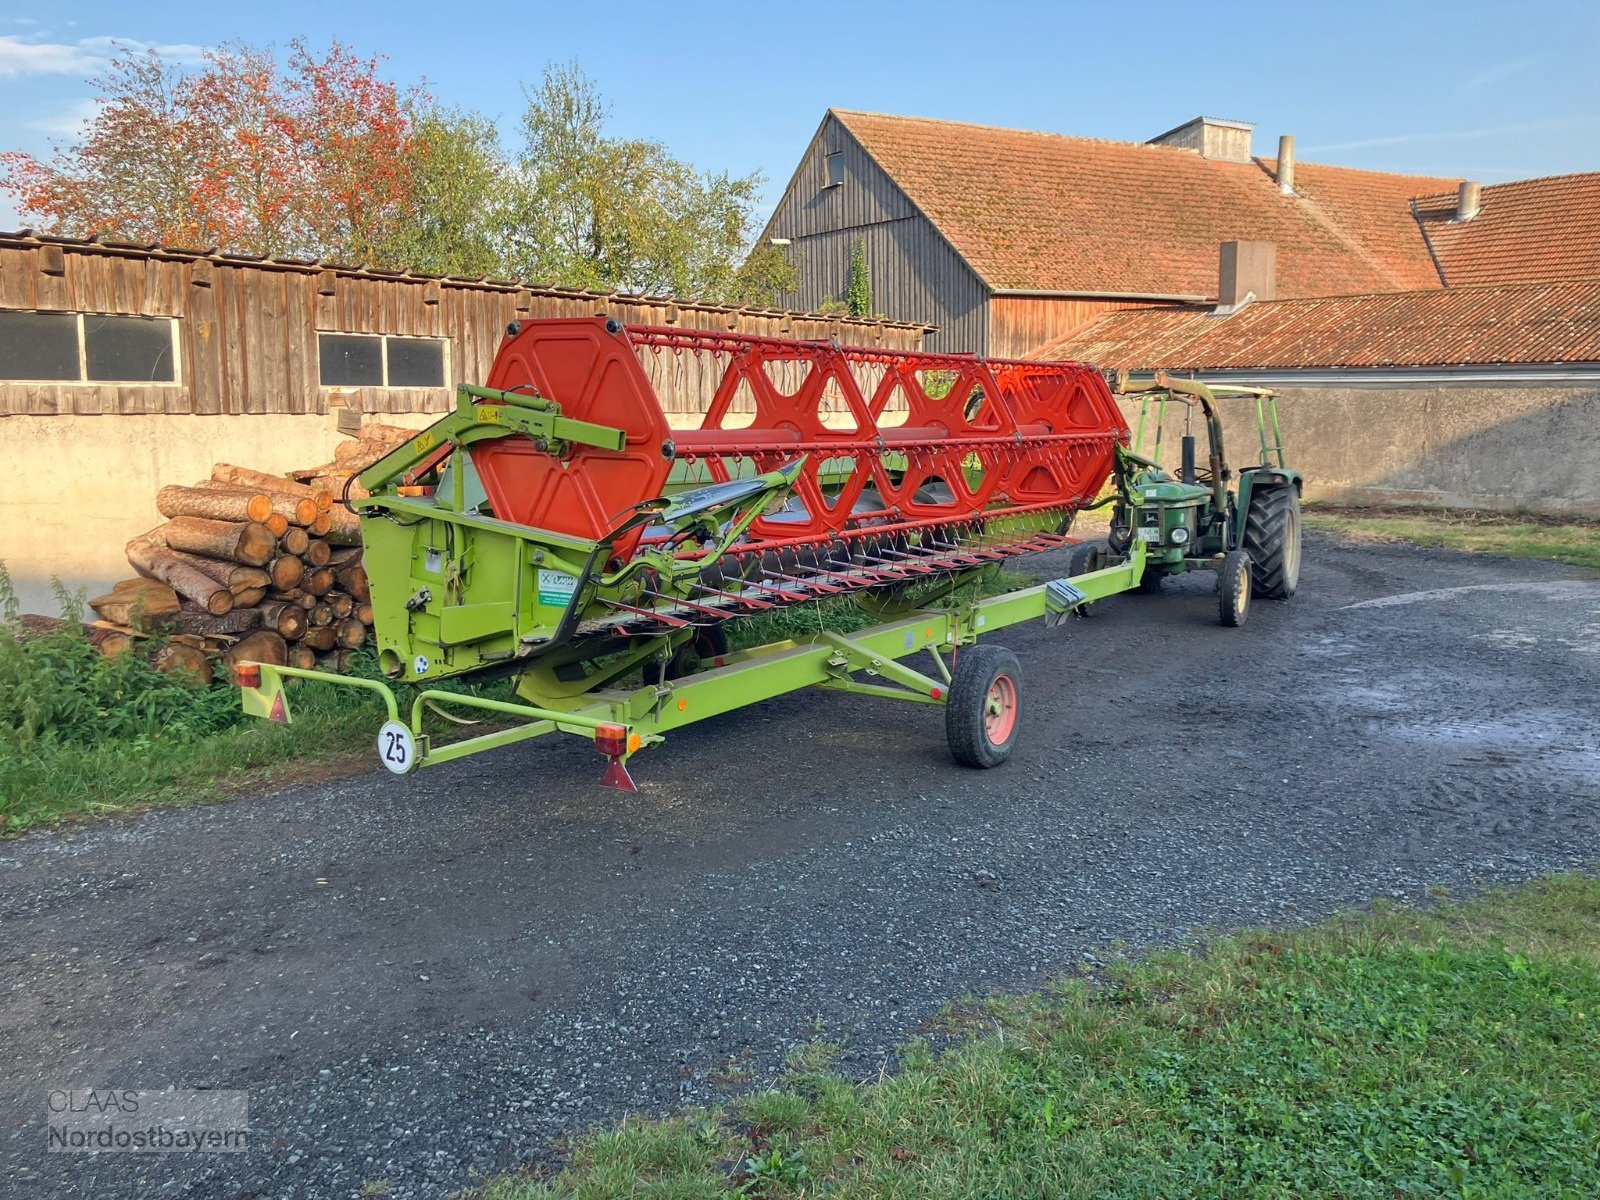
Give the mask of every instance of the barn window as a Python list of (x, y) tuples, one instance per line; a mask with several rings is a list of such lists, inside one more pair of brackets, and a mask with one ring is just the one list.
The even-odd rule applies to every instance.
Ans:
[(842, 152), (833, 152), (826, 155), (826, 166), (827, 178), (826, 187), (834, 187), (842, 185), (844, 178), (844, 165)]
[(171, 318), (0, 310), (0, 379), (13, 380), (134, 384), (139, 383), (177, 383), (177, 322)]
[(175, 359), (172, 320), (124, 316), (83, 315), (82, 321), (87, 379), (92, 381), (175, 382)]
[(320, 383), (324, 387), (355, 387), (438, 388), (446, 386), (445, 352), (446, 342), (441, 339), (319, 332)]

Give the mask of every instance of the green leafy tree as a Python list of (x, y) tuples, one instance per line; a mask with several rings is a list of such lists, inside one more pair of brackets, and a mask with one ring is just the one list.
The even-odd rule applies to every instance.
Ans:
[(417, 146), (413, 166), (413, 190), (406, 210), (382, 246), (379, 257), (387, 263), (429, 273), (472, 277), (513, 275), (507, 249), (507, 233), (516, 181), (493, 122), (478, 113), (426, 108), (414, 117)]
[(849, 315), (856, 317), (868, 317), (872, 315), (873, 304), (870, 274), (866, 256), (865, 239), (857, 238), (852, 241), (850, 269), (846, 299)]
[(795, 284), (795, 272), (778, 247), (764, 247), (746, 257), (754, 231), (754, 208), (763, 177), (700, 172), (656, 142), (607, 135), (608, 109), (591, 81), (573, 64), (551, 67), (529, 97), (522, 124), (525, 143), (518, 161), (518, 185), (513, 203), (510, 257), (523, 276), (575, 286), (696, 297), (730, 303), (766, 303)]

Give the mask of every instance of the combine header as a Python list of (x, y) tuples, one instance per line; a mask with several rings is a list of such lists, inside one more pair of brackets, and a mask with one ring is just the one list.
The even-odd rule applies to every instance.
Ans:
[[(1085, 365), (897, 352), (670, 328), (636, 327), (597, 317), (511, 324), (486, 387), (461, 385), (454, 411), (359, 477), (370, 497), (358, 500), (382, 672), (397, 683), (421, 685), (404, 720), (393, 690), (381, 682), (252, 663), (239, 672), (247, 711), (287, 721), (286, 675), (377, 690), (389, 709), (379, 740), (380, 761), (397, 774), (555, 731), (590, 738), (609, 762), (605, 782), (632, 789), (626, 760), (676, 727), (809, 686), (944, 706), (948, 741), (956, 761), (979, 768), (1003, 763), (1015, 745), (1021, 702), (1019, 665), (1009, 651), (977, 641), (979, 634), (1039, 616), (1052, 623), (1088, 602), (1139, 586), (1151, 543), (1142, 536), (1110, 556), (1066, 536), (1077, 511), (1103, 501), (1126, 513), (1144, 504), (1153, 464), (1127, 452), (1128, 430), (1101, 374)], [(849, 636), (825, 631), (732, 652), (726, 629), (743, 618), (846, 597), (885, 622)], [(978, 580), (1011, 557), (1074, 544), (1071, 578), (983, 599)], [(424, 713), (448, 707), (483, 711), (517, 723), (436, 747), (424, 730)], [(710, 409), (674, 429), (665, 403), (683, 380), (710, 372), (720, 378)], [(443, 679), (509, 677), (523, 703), (497, 701), (427, 686)], [(932, 675), (900, 662), (926, 653)]]

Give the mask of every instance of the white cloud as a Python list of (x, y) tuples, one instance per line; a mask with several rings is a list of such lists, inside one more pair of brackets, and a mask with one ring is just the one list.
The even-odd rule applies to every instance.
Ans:
[(1469, 78), (1461, 87), (1462, 92), (1473, 92), (1503, 81), (1535, 66), (1542, 60), (1535, 56), (1508, 61), (1488, 68)]
[(26, 128), (54, 136), (78, 136), (82, 131), (83, 124), (95, 117), (99, 106), (95, 99), (83, 98), (71, 102), (55, 112), (43, 114), (27, 121)]
[(139, 51), (151, 50), (168, 59), (178, 62), (195, 62), (202, 58), (205, 48), (197, 45), (148, 43), (135, 39), (100, 36), (81, 39), (73, 43), (30, 41), (14, 35), (0, 35), (0, 77), (39, 75), (92, 73), (102, 68), (117, 50), (127, 48)]
[(1539, 121), (1443, 132), (1391, 135), (1353, 141), (1306, 147), (1301, 153), (1306, 154), (1425, 143), (1450, 142), (1577, 128), (1600, 124), (1600, 117), (1577, 118)]

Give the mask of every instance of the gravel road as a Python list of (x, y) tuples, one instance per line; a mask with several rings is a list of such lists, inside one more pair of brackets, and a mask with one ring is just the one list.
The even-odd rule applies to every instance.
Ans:
[[(1018, 755), (997, 772), (966, 772), (949, 764), (937, 710), (819, 693), (784, 698), (689, 729), (637, 761), (638, 796), (597, 789), (597, 757), (579, 745), (533, 744), (396, 780), (380, 774), (0, 843), (0, 1193), (25, 1197), (347, 1197), (382, 1179), (397, 1197), (435, 1197), (549, 1152), (553, 1138), (586, 1125), (760, 1086), (790, 1047), (820, 1036), (847, 1044), (849, 1068), (872, 1072), (949, 997), (1035, 985), (1053, 973), (1208, 927), (1302, 922), (1379, 895), (1419, 900), (1434, 883), (1462, 890), (1600, 859), (1600, 582), (1563, 567), (1346, 543), (1312, 535), (1301, 596), (1287, 604), (1261, 603), (1245, 630), (1218, 628), (1209, 575), (1188, 577), (1159, 598), (1119, 597), (1058, 631), (1031, 624), (997, 634), (1022, 660), (1028, 708)], [(248, 1088), (254, 1141), (242, 1155), (45, 1155), (45, 1090), (70, 1086)]]

